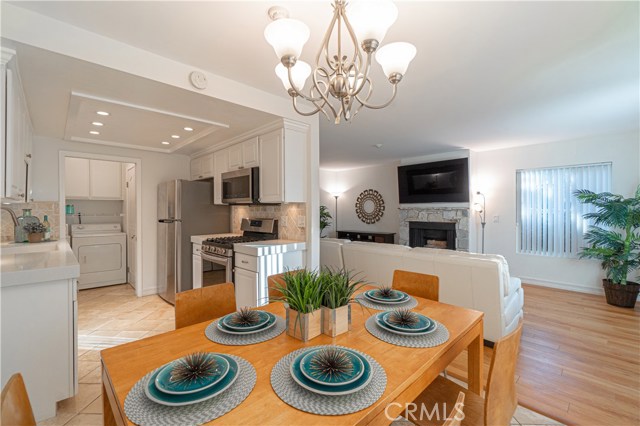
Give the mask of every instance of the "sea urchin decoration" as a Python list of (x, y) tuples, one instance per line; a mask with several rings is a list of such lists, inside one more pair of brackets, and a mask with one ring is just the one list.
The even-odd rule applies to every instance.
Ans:
[(214, 357), (207, 353), (203, 352), (197, 352), (185, 356), (177, 360), (171, 372), (170, 382), (180, 385), (188, 385), (197, 381), (208, 378), (215, 375), (218, 371), (218, 364)]
[(232, 315), (230, 321), (233, 325), (244, 326), (249, 326), (257, 324), (261, 320), (258, 312), (247, 307), (244, 307)]
[(312, 358), (310, 364), (310, 373), (317, 378), (326, 380), (331, 379), (339, 379), (352, 373), (354, 367), (352, 361), (345, 351), (338, 348), (329, 347), (331, 348), (320, 349)]
[(394, 291), (392, 287), (388, 287), (384, 286), (377, 290), (376, 295), (380, 297), (389, 298), (393, 296), (394, 295)]
[(413, 312), (408, 309), (398, 309), (391, 312), (388, 317), (388, 321), (392, 324), (399, 326), (408, 327), (418, 324), (419, 318), (417, 314)]

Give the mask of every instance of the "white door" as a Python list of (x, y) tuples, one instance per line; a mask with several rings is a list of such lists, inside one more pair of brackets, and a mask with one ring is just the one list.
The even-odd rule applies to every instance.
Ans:
[(126, 173), (126, 183), (125, 187), (126, 193), (126, 213), (127, 245), (128, 282), (135, 287), (136, 281), (136, 263), (137, 229), (136, 194), (135, 164), (131, 164), (127, 166)]

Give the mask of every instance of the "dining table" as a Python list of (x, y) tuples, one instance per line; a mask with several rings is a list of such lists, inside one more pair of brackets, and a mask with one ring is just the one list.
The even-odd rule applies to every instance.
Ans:
[[(449, 340), (435, 347), (415, 348), (392, 345), (376, 338), (365, 329), (365, 321), (377, 311), (354, 304), (351, 308), (352, 324), (350, 330), (333, 338), (323, 334), (307, 342), (303, 342), (284, 333), (270, 340), (261, 343), (242, 346), (230, 346), (214, 343), (205, 336), (205, 330), (212, 320), (110, 348), (101, 351), (104, 426), (134, 424), (125, 416), (124, 403), (128, 393), (139, 380), (151, 371), (187, 354), (202, 351), (236, 355), (250, 362), (256, 370), (258, 381), (248, 397), (234, 409), (206, 424), (235, 425), (352, 425), (388, 424), (397, 416), (464, 350), (468, 350), (468, 390), (481, 394), (483, 371), (483, 312), (416, 297), (418, 304), (413, 310), (444, 324), (449, 332)], [(295, 350), (316, 345), (339, 345), (355, 349), (371, 356), (384, 368), (387, 376), (387, 385), (381, 398), (367, 408), (350, 414), (326, 416), (304, 412), (288, 405), (280, 399), (272, 389), (270, 377), (274, 365), (283, 357)], [(284, 317), (285, 311), (283, 303), (276, 302), (257, 308)], [(367, 286), (360, 291), (374, 287)]]

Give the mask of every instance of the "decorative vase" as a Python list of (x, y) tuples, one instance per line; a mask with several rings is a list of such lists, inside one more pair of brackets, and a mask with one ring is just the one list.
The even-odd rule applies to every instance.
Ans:
[(635, 282), (627, 281), (627, 285), (615, 284), (608, 279), (603, 279), (603, 285), (607, 303), (614, 306), (634, 309), (638, 295), (640, 292), (640, 284)]
[(331, 337), (333, 337), (351, 330), (351, 305), (347, 303), (347, 305), (334, 309), (322, 306), (321, 308), (322, 316), (322, 333)]
[(28, 239), (29, 243), (37, 243), (42, 241), (44, 234), (45, 233), (29, 233), (28, 235)]
[(306, 342), (320, 335), (322, 327), (322, 316), (320, 308), (310, 313), (302, 314), (285, 304), (286, 316), (286, 331), (287, 335)]

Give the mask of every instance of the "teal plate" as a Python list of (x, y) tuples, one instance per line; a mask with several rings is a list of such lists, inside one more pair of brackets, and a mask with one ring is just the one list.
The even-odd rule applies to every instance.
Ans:
[(411, 331), (416, 332), (425, 331), (429, 329), (432, 325), (433, 321), (427, 317), (419, 313), (415, 313), (418, 317), (419, 320), (417, 324), (413, 325), (403, 326), (392, 323), (389, 319), (390, 315), (394, 312), (386, 312), (379, 317), (383, 323), (389, 327), (399, 331)]
[(401, 291), (397, 290), (393, 290), (393, 297), (384, 297), (378, 294), (379, 290), (373, 289), (367, 291), (364, 293), (366, 297), (372, 300), (384, 303), (393, 302), (399, 302), (404, 300), (408, 298), (407, 294)]
[(340, 348), (338, 349), (345, 352), (350, 359), (353, 366), (353, 371), (348, 375), (343, 375), (341, 379), (326, 377), (316, 372), (312, 372), (311, 365), (314, 356), (323, 349), (317, 349), (306, 352), (300, 362), (301, 373), (310, 380), (319, 384), (330, 386), (339, 386), (349, 384), (359, 379), (364, 373), (364, 365), (360, 358), (353, 352), (345, 349)]
[(260, 317), (258, 323), (250, 325), (234, 325), (232, 322), (233, 318), (238, 312), (227, 315), (221, 319), (221, 323), (229, 329), (237, 331), (248, 331), (257, 329), (262, 328), (268, 323), (270, 318), (267, 312), (261, 311), (256, 311)]
[(308, 352), (304, 352), (296, 357), (291, 364), (290, 369), (291, 375), (295, 382), (303, 388), (318, 394), (332, 396), (338, 396), (351, 394), (363, 389), (372, 381), (372, 371), (371, 366), (367, 360), (360, 354), (353, 352), (362, 362), (364, 366), (364, 372), (357, 381), (344, 385), (331, 386), (320, 384), (308, 379), (302, 372), (301, 367), (301, 360)]
[(227, 390), (236, 380), (238, 376), (239, 367), (236, 361), (232, 358), (222, 354), (218, 355), (226, 359), (229, 365), (229, 372), (215, 385), (204, 390), (190, 394), (176, 395), (168, 394), (161, 391), (155, 385), (156, 378), (161, 370), (156, 371), (151, 377), (145, 389), (145, 395), (152, 401), (159, 404), (167, 406), (185, 406), (201, 402), (212, 398)]
[(252, 330), (241, 331), (235, 330), (229, 328), (220, 321), (217, 322), (217, 327), (220, 331), (225, 333), (238, 335), (251, 334), (261, 332), (266, 330), (270, 328), (276, 324), (276, 316), (268, 312), (263, 312), (269, 316), (269, 321), (260, 328)]
[(432, 326), (426, 330), (422, 331), (409, 331), (411, 330), (400, 331), (390, 327), (382, 321), (382, 315), (389, 313), (387, 312), (382, 312), (376, 315), (376, 324), (380, 327), (389, 332), (396, 334), (408, 336), (418, 336), (425, 335), (431, 333), (436, 330), (437, 326), (436, 322), (432, 320)]
[(179, 384), (171, 381), (171, 374), (174, 367), (178, 360), (169, 363), (162, 368), (155, 378), (155, 384), (158, 389), (164, 393), (178, 395), (195, 393), (206, 389), (216, 384), (225, 377), (229, 370), (229, 362), (224, 358), (218, 354), (212, 353), (208, 353), (209, 356), (215, 359), (218, 364), (217, 370), (215, 374), (206, 378), (198, 380), (190, 384)]

